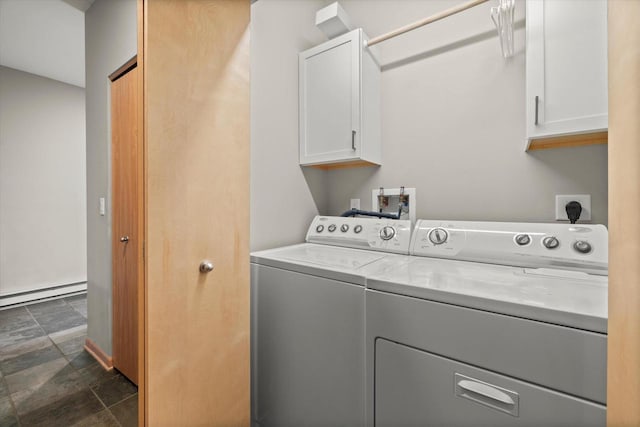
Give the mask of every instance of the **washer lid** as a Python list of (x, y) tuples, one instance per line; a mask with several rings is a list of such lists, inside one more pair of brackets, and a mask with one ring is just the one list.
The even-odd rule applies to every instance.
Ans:
[(251, 253), (251, 259), (252, 263), (297, 271), (302, 273), (311, 274), (364, 285), (364, 272), (360, 269), (387, 256), (385, 253), (317, 244), (306, 243), (286, 247)]
[(607, 331), (607, 303), (608, 277), (575, 272), (570, 277), (553, 275), (550, 269), (541, 269), (540, 274), (536, 274), (536, 269), (522, 268), (452, 260), (406, 257), (401, 261), (382, 260), (368, 269), (367, 288), (377, 290), (510, 315), (603, 333)]

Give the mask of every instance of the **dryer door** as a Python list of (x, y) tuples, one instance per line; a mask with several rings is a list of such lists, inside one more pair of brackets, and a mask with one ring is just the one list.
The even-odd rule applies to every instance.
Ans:
[(606, 407), (540, 387), (409, 347), (378, 338), (376, 342), (375, 373), (375, 426), (485, 426), (489, 427), (514, 426), (581, 426), (604, 427), (606, 423)]

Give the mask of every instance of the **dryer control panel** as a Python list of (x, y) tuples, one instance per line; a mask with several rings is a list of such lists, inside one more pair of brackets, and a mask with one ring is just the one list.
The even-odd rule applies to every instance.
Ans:
[(312, 222), (307, 233), (306, 242), (315, 243), (396, 253), (408, 254), (411, 237), (411, 222), (407, 220), (392, 220), (388, 219), (323, 216), (316, 216)]
[(605, 226), (593, 224), (572, 224), (518, 223), (429, 220), (419, 220), (416, 224), (410, 251), (412, 255), (443, 258), (524, 267), (547, 268), (578, 271), (602, 275), (608, 275), (608, 233)]

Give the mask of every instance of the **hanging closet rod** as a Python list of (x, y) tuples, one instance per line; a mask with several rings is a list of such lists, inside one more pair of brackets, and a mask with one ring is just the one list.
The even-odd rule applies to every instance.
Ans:
[(423, 19), (395, 30), (371, 39), (367, 42), (367, 46), (371, 46), (423, 26), (442, 19), (478, 5), (486, 2), (490, 0), (473, 0), (466, 3), (456, 6)]

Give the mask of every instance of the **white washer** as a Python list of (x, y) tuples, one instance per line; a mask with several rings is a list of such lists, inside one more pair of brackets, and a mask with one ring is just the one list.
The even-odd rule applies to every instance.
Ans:
[(602, 225), (577, 225), (434, 221), (417, 222), (412, 241), (411, 258), (379, 261), (368, 273), (366, 297), (367, 371), (367, 424), (378, 426), (450, 425), (455, 426), (529, 426), (560, 425), (605, 426), (606, 416), (607, 251), (607, 230)]
[(251, 254), (252, 333), (252, 425), (260, 426), (364, 426), (365, 376), (364, 286), (366, 268), (388, 257), (407, 258), (411, 236), (411, 222), (380, 219), (317, 216), (313, 221), (306, 236), (305, 243)]

